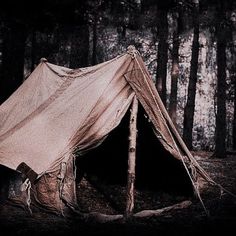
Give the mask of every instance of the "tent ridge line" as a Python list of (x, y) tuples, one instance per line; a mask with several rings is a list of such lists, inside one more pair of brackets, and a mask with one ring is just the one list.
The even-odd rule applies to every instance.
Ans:
[[(78, 75), (78, 74), (73, 75), (74, 72), (78, 70), (80, 70), (80, 68), (76, 68), (74, 69), (66, 68), (70, 70), (70, 72), (66, 72), (66, 75), (62, 75), (51, 67), (49, 62), (47, 60), (44, 62), (41, 63), (44, 64), (53, 72), (60, 77), (67, 77), (76, 78), (83, 77), (90, 73), (94, 73), (104, 67), (110, 64), (114, 61), (117, 60), (122, 57), (126, 55), (127, 54), (122, 54), (112, 59), (105, 63), (101, 63), (97, 65), (100, 65), (98, 66), (92, 70), (88, 71), (84, 71), (84, 72), (81, 70), (82, 73)], [(82, 67), (81, 69), (83, 69)]]

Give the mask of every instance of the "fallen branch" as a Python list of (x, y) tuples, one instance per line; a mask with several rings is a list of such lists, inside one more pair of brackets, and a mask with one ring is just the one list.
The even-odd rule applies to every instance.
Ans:
[(191, 201), (184, 201), (182, 202), (168, 207), (160, 208), (162, 209), (152, 210), (144, 210), (137, 213), (133, 215), (133, 217), (140, 218), (144, 217), (159, 216), (164, 214), (165, 213), (173, 210), (182, 209), (189, 207), (192, 203)]
[(79, 213), (80, 218), (87, 221), (94, 221), (100, 223), (106, 223), (114, 221), (121, 219), (123, 219), (124, 216), (121, 214), (113, 215), (109, 215), (97, 212), (91, 212), (89, 213)]
[[(183, 201), (183, 202), (167, 207), (155, 210), (144, 210), (134, 214), (129, 217), (141, 218), (155, 216), (160, 216), (164, 214), (173, 210), (183, 209), (188, 207), (193, 203), (190, 201)], [(125, 218), (124, 215), (120, 214), (114, 215), (109, 215), (97, 212), (83, 213), (80, 212), (76, 210), (74, 210), (81, 219), (87, 221), (94, 221), (100, 223), (106, 223), (118, 220), (120, 220)]]

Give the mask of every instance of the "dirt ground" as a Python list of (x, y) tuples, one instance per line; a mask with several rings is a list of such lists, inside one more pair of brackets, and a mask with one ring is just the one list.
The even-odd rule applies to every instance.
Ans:
[[(0, 204), (0, 235), (103, 235), (184, 235), (197, 235), (205, 233), (224, 233), (224, 235), (235, 235), (236, 223), (236, 199), (228, 194), (223, 194), (216, 188), (205, 185), (202, 197), (210, 215), (206, 215), (199, 201), (191, 197), (192, 205), (185, 209), (171, 211), (161, 216), (138, 219), (131, 219), (127, 221), (118, 220), (111, 223), (100, 223), (82, 220), (75, 214), (65, 218), (44, 212), (36, 208), (32, 208), (33, 214), (31, 215), (24, 209), (13, 205), (9, 203)], [(108, 192), (109, 200), (103, 193), (102, 188), (95, 188), (88, 182), (84, 180), (79, 186), (79, 192), (83, 193), (79, 200), (79, 208), (84, 211), (98, 210), (108, 214), (115, 214), (124, 209), (122, 193), (125, 189), (116, 187), (110, 188)], [(236, 155), (230, 155), (226, 158), (222, 159), (213, 159), (209, 158), (212, 153), (198, 152), (195, 155), (199, 162), (215, 181), (219, 183), (232, 192), (236, 194)], [(158, 208), (185, 200), (187, 200), (180, 197), (175, 197), (165, 194), (158, 194), (158, 197), (152, 193), (147, 191), (142, 192), (136, 191), (136, 211), (140, 210), (141, 206), (145, 209), (150, 207), (154, 207)], [(117, 195), (117, 190), (121, 193)]]

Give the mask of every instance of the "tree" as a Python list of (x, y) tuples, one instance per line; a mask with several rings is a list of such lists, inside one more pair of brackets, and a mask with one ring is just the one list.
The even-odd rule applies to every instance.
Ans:
[(88, 6), (86, 1), (83, 1), (76, 6), (76, 10), (77, 10), (74, 17), (75, 17), (74, 21), (75, 25), (74, 24), (73, 29), (71, 37), (71, 44), (70, 63), (70, 67), (73, 68), (85, 67), (88, 66), (89, 46), (89, 30), (88, 19), (87, 10)]
[(177, 115), (176, 116), (177, 106), (177, 89), (179, 74), (179, 43), (180, 45), (179, 38), (179, 18), (180, 18), (178, 9), (174, 12), (173, 13), (173, 40), (172, 59), (171, 79), (171, 91), (170, 98), (169, 113), (171, 118), (174, 123), (176, 123)]
[(219, 158), (226, 157), (226, 43), (227, 45), (226, 38), (227, 27), (226, 24), (226, 9), (225, 2), (219, 0), (217, 3), (217, 9), (216, 30), (216, 34), (217, 46), (216, 50), (217, 68), (217, 94), (216, 129), (216, 146), (215, 151), (213, 156)]
[(98, 54), (98, 49), (97, 51), (98, 45), (98, 39), (99, 41), (98, 33), (99, 27), (103, 18), (105, 18), (106, 15), (105, 12), (108, 7), (106, 2), (104, 1), (98, 0), (96, 1), (91, 1), (90, 0), (88, 9), (89, 15), (89, 21), (91, 25), (92, 37), (92, 53), (91, 64), (93, 65), (97, 65), (95, 64), (99, 63)]
[(184, 109), (184, 117), (183, 138), (186, 144), (190, 150), (193, 148), (192, 143), (192, 133), (194, 117), (195, 103), (196, 92), (197, 76), (198, 67), (199, 47), (199, 1), (197, 0), (193, 0), (194, 5), (193, 8), (193, 26), (194, 30), (193, 34), (192, 51), (189, 82), (188, 89), (188, 94), (187, 101), (186, 105)]
[(75, 68), (84, 67), (88, 66), (89, 44), (89, 30), (88, 25), (84, 24), (79, 26), (74, 27), (71, 37), (71, 43), (70, 62), (70, 68)]
[(236, 150), (236, 69), (235, 67), (234, 77), (233, 75), (234, 81), (234, 111), (233, 126), (233, 150)]
[(31, 60), (31, 64), (30, 68), (31, 72), (35, 69), (36, 57), (35, 53), (36, 43), (36, 31), (33, 29), (31, 33), (31, 55), (30, 53)]
[(93, 41), (92, 56), (92, 65), (98, 64), (97, 63), (97, 43), (98, 39), (97, 32), (97, 23), (98, 19), (97, 15), (95, 15), (93, 21), (94, 19), (93, 24)]
[(157, 3), (157, 16), (158, 38), (159, 38), (157, 54), (157, 61), (156, 82), (156, 86), (161, 98), (165, 106), (166, 104), (166, 78), (167, 72), (168, 52), (168, 10), (167, 6), (163, 6), (158, 1)]
[(231, 18), (231, 22), (230, 27), (231, 27), (230, 31), (231, 33), (230, 42), (231, 40), (230, 48), (231, 56), (231, 60), (233, 63), (231, 64), (230, 73), (231, 80), (233, 87), (233, 98), (234, 105), (233, 124), (233, 131), (232, 136), (233, 140), (233, 147), (232, 145), (233, 150), (236, 150), (236, 63), (235, 65), (236, 57), (236, 43), (235, 39), (236, 33), (236, 14), (232, 14)]

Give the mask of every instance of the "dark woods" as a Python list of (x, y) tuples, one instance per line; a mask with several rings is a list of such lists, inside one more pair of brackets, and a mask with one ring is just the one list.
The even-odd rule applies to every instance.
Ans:
[(21, 84), (34, 69), (39, 62), (40, 58), (45, 57), (50, 62), (73, 68), (83, 67), (96, 64), (109, 59), (126, 50), (128, 45), (134, 44), (141, 53), (155, 82), (160, 95), (172, 118), (190, 149), (215, 151), (215, 157), (224, 157), (228, 149), (236, 149), (236, 90), (235, 81), (236, 69), (235, 65), (236, 23), (236, 5), (234, 0), (219, 0), (215, 1), (203, 0), (168, 0), (164, 1), (148, 0), (126, 0), (122, 1), (108, 0), (85, 1), (73, 0), (55, 0), (35, 2), (27, 0), (21, 1), (8, 0), (0, 5), (0, 103), (4, 102)]

